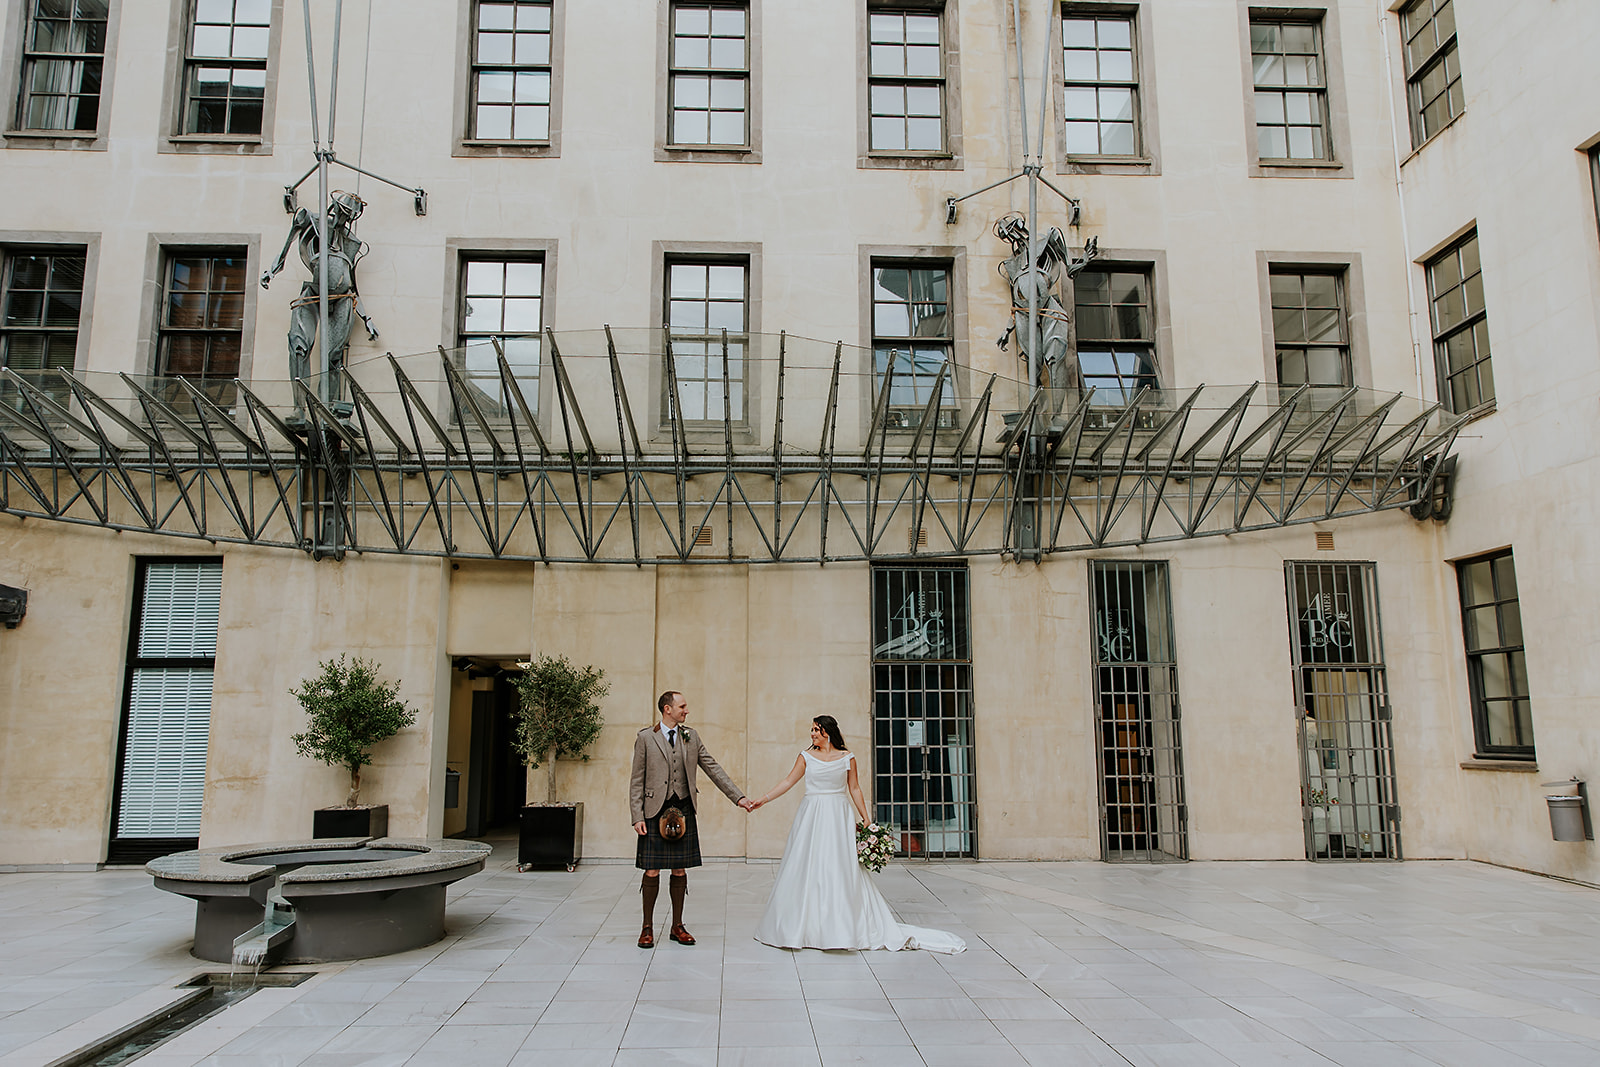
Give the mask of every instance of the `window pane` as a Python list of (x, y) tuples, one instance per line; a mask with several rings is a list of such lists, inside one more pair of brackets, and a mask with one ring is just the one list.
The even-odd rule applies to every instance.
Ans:
[(725, 299), (730, 298), (742, 300), (745, 295), (745, 270), (742, 266), (728, 265), (713, 265), (706, 268), (706, 292), (710, 297)]
[(943, 147), (941, 121), (937, 118), (909, 118), (907, 124), (906, 148), (910, 150), (923, 151), (936, 151)]
[(1134, 126), (1130, 123), (1120, 123), (1101, 127), (1101, 154), (1110, 155), (1134, 155), (1136, 150), (1134, 140)]
[(1064, 93), (1064, 105), (1065, 113), (1069, 118), (1080, 119), (1093, 119), (1098, 117), (1098, 106), (1096, 90), (1089, 88), (1067, 88)]
[(905, 19), (905, 27), (906, 41), (910, 44), (938, 44), (940, 39), (940, 18), (934, 15), (907, 15)]
[(536, 333), (541, 327), (540, 315), (541, 301), (537, 299), (519, 298), (505, 300), (504, 305), (504, 318), (503, 327), (507, 332)]
[(1096, 47), (1097, 41), (1094, 21), (1090, 19), (1064, 19), (1062, 24), (1064, 44), (1068, 47), (1085, 48), (1092, 49)]
[(518, 295), (537, 296), (542, 294), (542, 264), (535, 262), (509, 262), (504, 265), (505, 277), (505, 290), (508, 295)]
[(937, 77), (942, 74), (939, 48), (935, 46), (908, 46), (906, 50), (906, 73), (911, 76), (926, 77)]
[(742, 145), (746, 141), (743, 111), (723, 112), (711, 112), (709, 126), (709, 144)]
[(482, 29), (497, 29), (510, 30), (515, 27), (515, 14), (516, 8), (514, 4), (480, 3), (478, 11), (478, 26)]
[(1100, 57), (1099, 77), (1104, 80), (1117, 81), (1133, 81), (1133, 58), (1131, 52), (1101, 52)]

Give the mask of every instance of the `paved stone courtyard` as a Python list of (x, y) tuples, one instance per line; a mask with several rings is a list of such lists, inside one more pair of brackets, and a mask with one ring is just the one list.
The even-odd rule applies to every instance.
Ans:
[[(140, 1067), (393, 1065), (619, 1067), (626, 1065), (1057, 1065), (1590, 1065), (1600, 1063), (1600, 892), (1468, 861), (1379, 864), (1207, 863), (1161, 866), (1008, 862), (891, 867), (878, 880), (903, 921), (958, 930), (970, 944), (963, 955), (775, 951), (750, 940), (776, 869), (770, 863), (712, 863), (692, 875), (686, 920), (700, 944), (638, 950), (637, 872), (622, 864), (586, 864), (576, 872), (516, 873), (513, 848), (500, 842), (488, 869), (450, 890), (448, 938), (424, 950), (354, 964), (281, 968), (319, 973), (299, 987), (261, 990), (145, 1055)], [(142, 871), (0, 874), (0, 1065), (43, 1065), (173, 999), (175, 983), (220, 967), (188, 956), (193, 903), (155, 890)]]

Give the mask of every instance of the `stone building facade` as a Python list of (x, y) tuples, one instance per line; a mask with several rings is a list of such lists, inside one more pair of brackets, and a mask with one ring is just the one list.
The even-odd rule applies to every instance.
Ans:
[[(278, 0), (7, 0), (0, 72), (11, 94), (0, 173), (5, 349), (0, 584), (28, 590), (26, 616), (0, 635), (0, 866), (99, 865), (197, 837), (204, 846), (304, 835), (311, 807), (340, 801), (340, 775), (294, 753), (301, 712), (287, 692), (322, 659), (348, 652), (377, 661), (421, 715), (378, 752), (365, 784), (398, 835), (480, 834), (505, 826), (525, 792), (503, 740), (511, 673), (533, 654), (563, 654), (608, 672), (607, 726), (588, 763), (557, 763), (560, 794), (586, 803), (585, 855), (628, 858), (627, 759), (660, 690), (682, 689), (709, 749), (754, 794), (785, 774), (814, 714), (832, 713), (874, 769), (869, 793), (912, 857), (1079, 859), (1473, 858), (1597, 882), (1594, 844), (1552, 841), (1544, 796), (1600, 764), (1583, 694), (1597, 692), (1593, 503), (1600, 239), (1596, 216), (1600, 17), (1577, 5), (1311, 0), (1281, 9), (1225, 1), (1022, 4), (1021, 41), (1004, 0), (579, 4), (568, 0), (350, 0), (340, 22), (337, 126), (327, 116), (334, 5), (312, 5), (321, 124), (312, 129), (301, 7)], [(256, 454), (245, 450), (268, 537), (197, 537), (177, 480), (146, 473), (149, 494), (42, 518), (77, 470), (27, 426), (59, 417), (117, 421), (47, 372), (61, 367), (154, 438), (221, 455), (138, 402), (137, 391), (183, 399), (186, 376), (249, 436), (250, 394), (281, 419), (315, 407), (292, 390), (286, 343), (301, 263), (261, 288), (290, 222), (284, 190), (315, 164), (313, 140), (338, 146), (337, 186), (361, 196), (359, 295), (380, 336), (352, 331), (348, 372), (411, 450), (399, 366), (446, 438), (478, 432), (456, 396), (493, 397), (509, 376), (550, 443), (545, 470), (577, 469), (570, 402), (613, 460), (631, 451), (614, 380), (622, 378), (656, 491), (641, 532), (584, 554), (582, 507), (514, 535), (494, 550), (419, 521), (433, 472), (374, 477), (408, 494), (414, 541), (364, 552), (307, 497), (289, 534)], [(1141, 456), (1196, 387), (1192, 426), (1221, 420), (1254, 381), (1253, 419), (1306, 438), (1332, 484), (1376, 485), (1336, 444), (1440, 406), (1426, 426), (1460, 433), (1417, 463), (1437, 512), (1371, 507), (1226, 528), (1219, 512), (1178, 537), (1114, 536), (1035, 554), (993, 477), (909, 479), (919, 452), (1004, 458), (1006, 422), (1029, 404), (1013, 319), (996, 219), (1028, 209), (1028, 184), (1047, 69), (1037, 226), (1099, 255), (1060, 287), (1081, 383), (1037, 447), (1086, 431), (1097, 473), (1064, 477), (1083, 508), (1118, 491), (1116, 447)], [(753, 461), (803, 437), (812, 472), (828, 430), (869, 474), (838, 490), (836, 525), (882, 487), (948, 501), (982, 482), (994, 507), (960, 529), (892, 510), (873, 549), (779, 553), (757, 528), (772, 496), (736, 502), (712, 469), (674, 483), (672, 456)], [(779, 855), (792, 799), (749, 817), (711, 797), (700, 824), (708, 856)], [(1227, 482), (1230, 493), (1298, 491), (1309, 483), (1285, 462)], [(1198, 467), (1140, 491), (1193, 503)], [(534, 493), (500, 467), (496, 508), (526, 508)], [(791, 519), (798, 543), (816, 542), (816, 510)], [(615, 486), (590, 499), (633, 521)], [(692, 521), (649, 525), (668, 498)], [(295, 203), (318, 212), (315, 175)], [(470, 532), (471, 501), (445, 507)]]

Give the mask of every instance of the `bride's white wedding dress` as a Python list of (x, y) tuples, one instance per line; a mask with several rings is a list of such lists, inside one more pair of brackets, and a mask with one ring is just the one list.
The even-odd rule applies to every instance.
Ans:
[(766, 911), (755, 931), (756, 940), (781, 948), (924, 950), (953, 953), (964, 951), (965, 941), (952, 933), (900, 924), (858, 860), (855, 841), (855, 811), (846, 786), (852, 753), (830, 762), (803, 751), (805, 793), (795, 817)]

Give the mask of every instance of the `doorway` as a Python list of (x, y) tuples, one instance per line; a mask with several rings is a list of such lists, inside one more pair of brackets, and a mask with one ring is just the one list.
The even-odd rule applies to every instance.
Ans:
[(964, 565), (873, 569), (873, 667), (874, 791), (876, 820), (890, 827), (899, 842), (898, 854), (910, 858), (975, 857), (976, 809), (973, 768), (972, 660), (968, 619), (969, 575)]
[(1388, 701), (1374, 563), (1290, 563), (1287, 568), (1302, 794), (1302, 812), (1307, 859), (1400, 859), (1401, 852), (1392, 742), (1392, 710)]
[(1102, 858), (1107, 861), (1166, 861), (1187, 859), (1187, 823), (1176, 665), (1166, 562), (1093, 561), (1090, 572), (1093, 605), (1096, 715), (1101, 754), (1100, 811)]
[(515, 710), (519, 696), (514, 680), (519, 672), (502, 668), (497, 664), (473, 660), (465, 663), (465, 671), (472, 684), (466, 747), (457, 802), (465, 807), (465, 825), (455, 836), (475, 838), (513, 831), (526, 800), (527, 770), (514, 748)]

